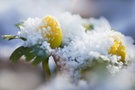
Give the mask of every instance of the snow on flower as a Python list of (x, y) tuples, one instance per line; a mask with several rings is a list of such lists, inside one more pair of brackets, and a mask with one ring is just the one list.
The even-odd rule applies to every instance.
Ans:
[(36, 18), (28, 18), (28, 19), (24, 21), (22, 26), (20, 26), (21, 31), (18, 32), (18, 35), (21, 37), (23, 37), (27, 39), (27, 40), (28, 41), (24, 42), (24, 46), (28, 46), (33, 45), (39, 43), (41, 43), (42, 35), (41, 37), (41, 32), (39, 31), (36, 32), (36, 29), (40, 26), (41, 20), (42, 19)]
[[(82, 77), (82, 71), (88, 68), (90, 68), (99, 63), (103, 64), (108, 71), (113, 74), (123, 69), (123, 67), (127, 65), (134, 60), (134, 53), (135, 47), (133, 44), (134, 42), (131, 37), (126, 36), (119, 32), (112, 29), (108, 21), (103, 17), (96, 19), (95, 18), (85, 19), (81, 18), (80, 16), (75, 14), (73, 15), (67, 12), (57, 16), (56, 15), (57, 23), (46, 26), (47, 20), (46, 22), (45, 20), (43, 24), (43, 18), (28, 18), (24, 23), (21, 28), (21, 31), (17, 34), (21, 37), (28, 39), (24, 42), (24, 46), (30, 46), (36, 44), (42, 44), (42, 47), (47, 47), (49, 52), (58, 57), (56, 61), (57, 65), (61, 67), (58, 69), (60, 69), (62, 73), (72, 78), (76, 81)], [(47, 34), (49, 35), (51, 29), (58, 30), (58, 38), (57, 36), (53, 37), (53, 36), (47, 36)], [(56, 46), (57, 48), (54, 48), (51, 46), (52, 42), (48, 41), (53, 38), (54, 39), (53, 44), (57, 44)], [(87, 28), (87, 26), (90, 26), (91, 24), (92, 28)], [(42, 29), (43, 30), (38, 30), (38, 29)], [(58, 49), (59, 44), (60, 46)], [(49, 47), (50, 44), (50, 49)]]
[(59, 46), (61, 43), (62, 38), (62, 34), (60, 26), (57, 20), (52, 16), (47, 16), (41, 19), (39, 18), (29, 18), (25, 21), (23, 23), (20, 28), (22, 30), (18, 32), (18, 34), (19, 36), (27, 39), (24, 44), (24, 46), (28, 46), (38, 44), (42, 44), (43, 42), (47, 42), (49, 43), (51, 48), (55, 48)]

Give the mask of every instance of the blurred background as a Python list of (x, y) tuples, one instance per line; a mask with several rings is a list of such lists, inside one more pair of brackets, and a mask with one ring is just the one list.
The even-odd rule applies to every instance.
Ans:
[[(121, 32), (127, 36), (132, 36), (134, 40), (135, 38), (135, 0), (0, 0), (0, 36), (6, 34), (11, 34), (15, 35), (18, 31), (19, 29), (15, 27), (15, 23), (16, 24), (22, 20), (26, 19), (29, 17), (43, 17), (50, 14), (53, 15), (57, 15), (63, 12), (69, 11), (69, 12), (73, 13), (78, 14), (84, 18), (88, 18), (92, 17), (99, 18), (100, 16), (104, 16), (110, 23), (113, 29), (117, 30)], [(41, 85), (44, 81), (43, 73), (41, 67), (32, 67), (31, 64), (20, 61), (19, 63), (15, 64), (10, 63), (8, 59), (11, 53), (17, 46), (21, 45), (22, 42), (19, 40), (7, 41), (0, 38), (0, 90), (34, 90), (36, 86), (37, 87)]]

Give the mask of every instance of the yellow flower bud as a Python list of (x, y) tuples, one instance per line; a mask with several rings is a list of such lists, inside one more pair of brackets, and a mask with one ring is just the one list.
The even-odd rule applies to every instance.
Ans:
[(50, 46), (51, 48), (55, 48), (59, 47), (62, 41), (62, 33), (59, 23), (56, 19), (55, 17), (51, 16), (45, 16), (47, 17), (43, 18), (42, 22), (43, 24), (44, 25), (40, 26), (38, 30), (41, 30), (42, 35), (44, 39), (48, 41), (49, 44), (50, 42)]
[(115, 55), (121, 56), (121, 60), (120, 61), (124, 62), (126, 57), (126, 48), (122, 43), (121, 41), (117, 41), (119, 40), (117, 39), (114, 40), (114, 45), (110, 48), (109, 53)]

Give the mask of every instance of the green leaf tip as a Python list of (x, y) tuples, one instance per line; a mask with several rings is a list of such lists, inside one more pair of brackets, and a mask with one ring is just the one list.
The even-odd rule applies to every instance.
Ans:
[(20, 23), (15, 24), (16, 27), (20, 29), (20, 27), (24, 27), (23, 23), (24, 25), (24, 22), (20, 22)]
[(16, 36), (14, 35), (2, 35), (2, 38), (6, 40), (11, 40), (19, 37)]
[(6, 40), (11, 40), (16, 39), (20, 39), (24, 41), (28, 40), (27, 39), (22, 37), (20, 37), (17, 35), (2, 35), (1, 37)]

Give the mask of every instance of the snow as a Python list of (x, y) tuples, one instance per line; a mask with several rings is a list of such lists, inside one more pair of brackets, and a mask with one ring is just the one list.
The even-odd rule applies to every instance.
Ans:
[[(26, 46), (30, 46), (36, 44), (42, 44), (42, 48), (46, 50), (50, 53), (58, 57), (59, 60), (56, 62), (59, 67), (60, 65), (60, 69), (63, 75), (69, 77), (73, 82), (78, 83), (83, 76), (81, 72), (85, 69), (94, 67), (97, 63), (97, 67), (99, 63), (103, 65), (112, 76), (116, 76), (122, 72), (122, 73), (126, 73), (121, 71), (125, 70), (124, 66), (125, 64), (130, 66), (129, 62), (131, 62), (132, 63), (135, 58), (135, 53), (134, 55), (135, 47), (133, 44), (134, 42), (132, 38), (124, 35), (116, 30), (112, 30), (112, 29), (108, 21), (103, 17), (102, 17), (98, 19), (93, 18), (85, 19), (82, 18), (78, 15), (67, 12), (56, 17), (60, 25), (62, 32), (62, 43), (61, 47), (55, 49), (51, 49), (48, 42), (44, 39), (40, 30), (36, 31), (43, 23), (41, 22), (43, 18), (28, 18), (24, 23), (24, 25), (22, 29), (18, 34), (18, 35), (27, 39), (27, 41), (25, 41), (23, 45)], [(126, 54), (125, 63), (120, 61), (121, 57), (122, 56), (115, 55), (109, 53), (110, 48), (115, 44), (113, 40), (118, 40), (118, 42), (120, 42), (125, 46), (126, 50)], [(88, 30), (86, 31), (84, 26), (82, 24), (93, 25), (94, 28), (92, 30)], [(51, 28), (43, 28), (43, 29), (46, 33)], [(50, 85), (55, 85), (56, 82), (55, 81)], [(70, 82), (65, 82), (64, 84), (68, 83), (70, 87)], [(71, 86), (74, 90), (75, 87), (71, 85)], [(93, 77), (88, 77), (91, 78)]]
[(42, 35), (41, 37), (41, 32), (40, 31), (36, 31), (39, 26), (41, 22), (41, 19), (37, 18), (28, 18), (28, 19), (24, 21), (22, 26), (21, 27), (21, 31), (18, 32), (18, 35), (21, 37), (23, 37), (27, 39), (27, 40), (28, 41), (24, 42), (24, 46), (28, 46), (33, 45), (39, 43), (41, 43)]

